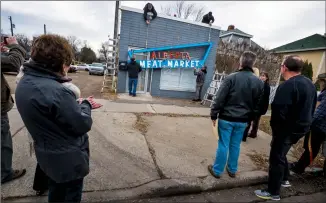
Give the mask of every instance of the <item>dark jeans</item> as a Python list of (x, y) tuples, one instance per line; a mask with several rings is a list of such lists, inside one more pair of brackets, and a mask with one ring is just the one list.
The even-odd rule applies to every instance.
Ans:
[(196, 84), (196, 92), (195, 99), (197, 99), (197, 100), (201, 99), (201, 94), (203, 86), (203, 84)]
[[(304, 150), (304, 152), (298, 161), (295, 165), (294, 170), (300, 172), (300, 173), (304, 172), (305, 168), (308, 167), (318, 154), (321, 146), (323, 143), (326, 137), (326, 133), (322, 131), (317, 128), (312, 127), (311, 132), (305, 136), (304, 145), (305, 152)], [(310, 152), (309, 147), (308, 145), (309, 143), (309, 138), (311, 135), (311, 152)], [(312, 160), (310, 160), (310, 153), (312, 154)]]
[[(249, 122), (245, 130), (243, 137), (243, 141), (246, 141), (246, 139), (248, 136), (251, 137), (257, 137), (257, 133), (259, 125), (259, 123), (261, 116), (258, 117), (251, 122)], [(249, 132), (251, 125), (252, 127), (252, 129), (250, 133)]]
[(12, 174), (13, 174), (12, 163), (13, 149), (11, 131), (10, 133), (10, 128), (8, 114), (6, 113), (1, 115), (1, 182), (2, 182), (6, 179), (11, 178)]
[(57, 183), (49, 178), (49, 187), (48, 202), (81, 202), (83, 185), (83, 179), (76, 180), (65, 183)]
[(37, 164), (35, 172), (34, 180), (33, 185), (33, 190), (38, 191), (44, 191), (48, 190), (48, 184), (49, 178), (47, 176), (40, 167), (39, 164)]
[(134, 95), (135, 97), (136, 93), (138, 81), (138, 78), (129, 78), (129, 95)]
[(279, 132), (272, 130), (273, 132), (273, 138), (272, 140), (269, 161), (269, 169), (268, 188), (268, 192), (272, 195), (279, 195), (280, 193), (281, 182), (287, 180), (288, 180), (289, 175), (289, 171), (287, 158), (286, 156), (290, 149), (292, 145), (292, 144), (296, 144), (294, 140), (298, 141), (296, 137), (293, 141), (291, 138), (292, 138), (290, 134)]

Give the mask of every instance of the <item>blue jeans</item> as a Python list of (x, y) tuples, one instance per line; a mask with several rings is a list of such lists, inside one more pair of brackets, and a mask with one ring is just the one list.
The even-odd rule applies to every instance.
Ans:
[(135, 97), (136, 93), (137, 86), (138, 80), (138, 78), (129, 78), (129, 95), (134, 95)]
[(240, 153), (240, 146), (247, 123), (235, 122), (231, 122), (219, 119), (218, 122), (218, 135), (219, 133), (218, 147), (216, 151), (216, 158), (213, 166), (213, 170), (216, 175), (221, 175), (224, 171), (226, 163), (227, 162), (228, 171), (234, 174), (238, 171), (238, 160)]
[(7, 113), (3, 113), (1, 116), (1, 182), (2, 182), (12, 178), (11, 177), (13, 174), (12, 163), (13, 151), (12, 138), (10, 130), (9, 120), (8, 115)]

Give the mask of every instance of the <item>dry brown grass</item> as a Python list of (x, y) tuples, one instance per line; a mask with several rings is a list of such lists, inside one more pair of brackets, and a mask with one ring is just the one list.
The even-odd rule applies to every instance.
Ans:
[(147, 132), (149, 124), (140, 114), (135, 114), (137, 118), (136, 122), (134, 123), (133, 127), (138, 130), (143, 134), (145, 134)]
[(270, 125), (270, 116), (262, 116), (260, 120), (259, 127), (260, 130), (270, 135), (272, 134), (271, 128)]
[(260, 153), (256, 152), (258, 151), (253, 150), (252, 153), (249, 154), (249, 152), (247, 155), (253, 162), (259, 170), (268, 171), (269, 164), (269, 160), (267, 155)]

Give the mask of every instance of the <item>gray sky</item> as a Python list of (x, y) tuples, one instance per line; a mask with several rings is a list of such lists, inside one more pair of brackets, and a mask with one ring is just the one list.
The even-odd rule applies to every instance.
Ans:
[[(225, 30), (229, 24), (233, 24), (237, 28), (245, 32), (254, 36), (253, 40), (263, 47), (274, 48), (283, 44), (303, 38), (316, 33), (325, 34), (325, 1), (313, 1), (269, 1), (265, 2), (259, 1), (244, 2), (232, 1), (191, 1), (198, 5), (202, 5), (206, 7), (206, 11), (212, 11), (215, 18), (214, 25), (219, 26)], [(63, 35), (74, 35), (82, 40), (86, 40), (96, 53), (101, 43), (107, 40), (108, 34), (113, 35), (113, 27), (115, 1), (9, 1), (1, 1), (1, 28), (6, 33), (10, 33), (10, 27), (8, 16), (11, 15), (16, 26), (15, 33), (24, 33), (31, 37), (43, 33), (43, 24), (47, 24), (47, 31)], [(148, 1), (122, 1), (122, 5), (142, 9)], [(175, 3), (170, 1), (151, 1), (160, 14), (161, 6)]]

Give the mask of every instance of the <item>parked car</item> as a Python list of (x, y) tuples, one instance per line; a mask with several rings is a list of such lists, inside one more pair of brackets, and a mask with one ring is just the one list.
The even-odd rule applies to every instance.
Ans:
[(78, 66), (77, 64), (77, 69), (80, 70), (90, 71), (89, 70), (89, 65), (87, 64), (79, 64)]
[(77, 72), (77, 66), (75, 65), (70, 65), (68, 72), (70, 73)]
[(90, 64), (89, 69), (89, 75), (104, 75), (105, 67), (104, 68), (103, 64), (99, 63), (92, 63), (94, 64)]

